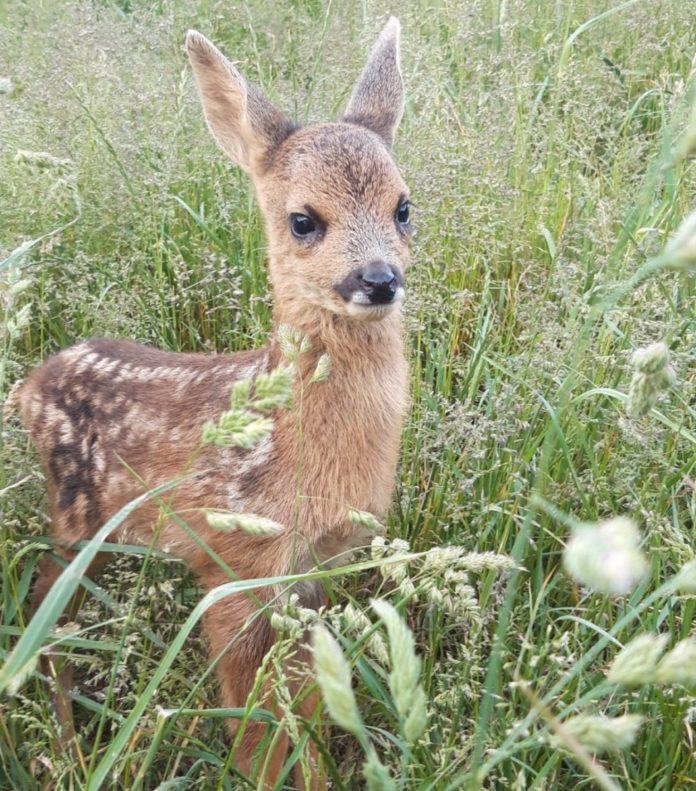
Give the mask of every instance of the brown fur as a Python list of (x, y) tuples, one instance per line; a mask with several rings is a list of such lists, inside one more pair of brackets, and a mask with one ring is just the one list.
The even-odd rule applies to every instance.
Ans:
[[(232, 382), (275, 368), (282, 358), (275, 339), (263, 350), (218, 356), (167, 353), (126, 341), (92, 340), (64, 350), (29, 375), (17, 395), (22, 418), (39, 450), (47, 476), (54, 535), (67, 551), (78, 540), (90, 537), (108, 517), (144, 490), (189, 471), (194, 474), (171, 496), (171, 508), (243, 579), (303, 571), (366, 540), (346, 518), (349, 506), (381, 515), (390, 506), (402, 420), (407, 404), (407, 379), (399, 305), (357, 306), (341, 295), (336, 286), (354, 270), (375, 260), (386, 261), (401, 273), (407, 265), (409, 233), (395, 224), (395, 211), (407, 191), (388, 150), (402, 112), (402, 88), (398, 65), (398, 23), (392, 19), (378, 40), (349, 105), (346, 121), (295, 129), (201, 34), (188, 33), (187, 47), (210, 129), (224, 151), (251, 174), (266, 223), (276, 326), (285, 323), (307, 334), (312, 350), (301, 358), (295, 407), (276, 413), (272, 438), (251, 451), (208, 447), (197, 455), (203, 422), (216, 419), (228, 406)], [(218, 666), (224, 706), (244, 706), (260, 661), (275, 639), (268, 619), (258, 613), (258, 601), (236, 595), (210, 609), (205, 623), (213, 657), (221, 656)], [(169, 520), (159, 531), (157, 544), (185, 559), (207, 591), (230, 579), (185, 531)], [(277, 536), (263, 538), (211, 530), (198, 508), (249, 512), (273, 519), (287, 528)], [(151, 503), (137, 511), (115, 534), (116, 539), (151, 543), (159, 506)], [(312, 210), (322, 220), (323, 236), (310, 245), (290, 234), (288, 214)], [(254, 723), (246, 732), (236, 759), (241, 770), (248, 771), (264, 727)], [(54, 564), (43, 564), (35, 595), (42, 599), (60, 571)], [(318, 359), (324, 353), (331, 357), (332, 371), (326, 382), (308, 384)], [(281, 769), (287, 745), (283, 740), (270, 760), (265, 782), (272, 786)], [(306, 693), (299, 709), (309, 720), (317, 701)], [(315, 607), (322, 599), (318, 590), (303, 589), (306, 602)], [(274, 592), (262, 589), (257, 598), (268, 602)], [(296, 692), (305, 681), (294, 673)]]

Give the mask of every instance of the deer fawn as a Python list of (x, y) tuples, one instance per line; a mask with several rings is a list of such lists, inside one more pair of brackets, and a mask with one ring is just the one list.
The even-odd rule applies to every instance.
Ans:
[[(331, 376), (306, 388), (290, 409), (276, 411), (270, 437), (251, 451), (206, 445), (195, 458), (193, 473), (172, 494), (170, 508), (242, 579), (301, 572), (366, 540), (348, 518), (348, 507), (383, 515), (389, 505), (394, 483), (402, 421), (409, 398), (400, 313), (411, 232), (408, 192), (389, 152), (403, 109), (403, 88), (398, 59), (399, 23), (392, 17), (377, 40), (341, 121), (298, 128), (251, 85), (205, 36), (190, 30), (185, 41), (208, 125), (220, 148), (252, 177), (267, 229), (276, 332), (265, 349), (220, 355), (170, 353), (125, 341), (94, 339), (64, 350), (30, 373), (17, 395), (22, 418), (38, 449), (47, 478), (54, 535), (66, 558), (75, 542), (91, 537), (110, 515), (146, 489), (178, 477), (200, 445), (202, 425), (228, 409), (232, 384), (273, 369), (283, 360), (276, 331), (285, 324), (305, 334), (311, 348), (298, 362), (294, 390), (309, 382), (321, 354), (331, 357)], [(254, 617), (275, 591), (262, 589), (254, 599), (238, 594), (211, 607), (205, 624), (225, 707), (243, 707), (262, 659), (275, 640), (268, 617)], [(160, 509), (150, 502), (133, 514), (112, 537), (164, 547), (185, 560), (207, 592), (230, 578), (174, 519), (154, 530)], [(205, 522), (204, 511), (210, 509), (253, 513), (279, 522), (285, 529), (271, 536), (216, 532)], [(255, 772), (252, 759), (267, 726), (251, 722), (237, 748), (236, 763), (242, 773)], [(36, 584), (35, 601), (46, 596), (62, 568), (45, 555)], [(285, 760), (287, 736), (267, 761), (260, 784), (274, 785)], [(302, 691), (301, 716), (312, 718), (317, 702), (304, 677), (294, 673), (295, 693)], [(303, 603), (317, 607), (323, 592), (307, 584), (301, 591)]]

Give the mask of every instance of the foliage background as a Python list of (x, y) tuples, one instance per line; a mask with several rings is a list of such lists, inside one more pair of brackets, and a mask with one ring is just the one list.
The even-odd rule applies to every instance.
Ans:
[[(591, 308), (603, 286), (623, 280), (660, 247), (694, 203), (693, 163), (670, 164), (670, 148), (687, 123), (696, 35), (695, 16), (681, 0), (635, 2), (518, 0), (372, 2), (181, 2), (11, 0), (0, 7), (0, 76), (10, 79), (0, 97), (0, 255), (63, 225), (80, 213), (77, 223), (36, 245), (25, 262), (31, 283), (14, 302), (4, 294), (3, 388), (58, 348), (92, 335), (124, 336), (173, 350), (234, 350), (263, 345), (271, 323), (262, 226), (246, 180), (216, 149), (205, 128), (182, 49), (184, 31), (194, 26), (212, 39), (299, 122), (339, 116), (373, 39), (389, 11), (401, 18), (408, 103), (395, 153), (412, 187), (417, 226), (406, 319), (413, 376), (413, 401), (389, 532), (419, 551), (445, 544), (515, 555), (525, 571), (501, 577), (486, 572), (475, 579), (477, 604), (470, 618), (453, 618), (423, 601), (408, 610), (424, 665), (431, 721), (427, 738), (412, 755), (407, 788), (451, 788), (478, 776), (483, 787), (561, 789), (589, 786), (581, 768), (549, 743), (542, 720), (505, 739), (531, 707), (514, 680), (527, 679), (540, 696), (570, 673), (551, 703), (555, 711), (642, 712), (650, 718), (631, 749), (605, 760), (606, 769), (628, 788), (675, 789), (695, 785), (695, 689), (653, 689), (587, 700), (617, 648), (638, 630), (693, 634), (694, 598), (670, 596), (647, 608), (589, 664), (573, 674), (583, 655), (660, 581), (694, 556), (696, 345), (693, 278), (682, 271), (649, 280), (587, 329)], [(55, 747), (56, 724), (45, 687), (34, 677), (12, 698), (0, 699), (0, 787), (81, 787), (199, 594), (176, 560), (121, 558), (100, 582), (104, 589), (84, 612), (85, 644), (79, 648), (85, 759), (77, 763)], [(225, 727), (213, 717), (181, 718), (167, 729), (150, 759), (156, 704), (216, 706), (201, 639), (195, 635), (178, 657), (117, 767), (113, 787), (162, 787), (166, 780), (200, 788), (229, 787)], [(19, 426), (10, 420), (3, 433), (0, 656), (7, 653), (26, 624), (31, 575), (48, 530), (41, 475)], [(567, 528), (529, 503), (533, 491), (583, 521), (628, 513), (640, 522), (651, 564), (651, 576), (631, 598), (609, 600), (575, 588), (558, 566)], [(679, 385), (658, 407), (661, 417), (629, 419), (617, 397), (587, 393), (595, 388), (627, 391), (631, 350), (660, 339), (670, 347)], [(391, 722), (371, 662), (356, 644), (358, 702), (388, 761)], [(336, 731), (327, 740), (346, 788), (361, 788), (355, 742)], [(352, 575), (333, 583), (332, 600), (362, 607), (381, 584), (377, 576)], [(49, 169), (30, 166), (16, 151), (46, 151), (65, 162)], [(16, 332), (7, 322), (23, 304), (31, 304), (30, 322)], [(569, 39), (585, 22), (613, 9), (606, 17)]]

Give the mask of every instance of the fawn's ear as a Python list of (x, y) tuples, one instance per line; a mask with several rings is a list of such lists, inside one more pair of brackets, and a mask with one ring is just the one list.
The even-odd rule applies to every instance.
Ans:
[(253, 172), (262, 166), (264, 158), (291, 133), (295, 126), (255, 88), (251, 85), (210, 41), (197, 31), (189, 30), (186, 37), (186, 48), (193, 70), (208, 126), (213, 136), (224, 152), (236, 163), (248, 172)]
[(348, 105), (344, 120), (364, 126), (379, 134), (390, 147), (393, 143), (394, 135), (403, 113), (404, 105), (404, 88), (399, 63), (400, 23), (395, 17), (391, 17), (381, 33), (371, 52), (367, 63), (358, 81)]

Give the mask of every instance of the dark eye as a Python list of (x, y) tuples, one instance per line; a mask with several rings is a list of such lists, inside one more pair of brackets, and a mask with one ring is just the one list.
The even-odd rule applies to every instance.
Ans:
[(302, 239), (313, 233), (316, 229), (316, 223), (312, 218), (306, 215), (298, 213), (292, 213), (290, 216), (290, 225), (292, 233), (296, 238)]
[(410, 215), (410, 204), (408, 200), (403, 200), (399, 205), (397, 209), (396, 216), (397, 222), (401, 225), (406, 225), (409, 223)]

